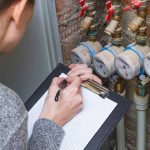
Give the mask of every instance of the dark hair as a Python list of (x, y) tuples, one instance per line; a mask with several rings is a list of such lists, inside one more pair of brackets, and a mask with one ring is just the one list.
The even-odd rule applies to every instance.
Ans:
[[(0, 13), (6, 9), (14, 3), (15, 2), (20, 0), (0, 0)], [(30, 5), (34, 5), (34, 1), (36, 0), (28, 0), (28, 2)]]

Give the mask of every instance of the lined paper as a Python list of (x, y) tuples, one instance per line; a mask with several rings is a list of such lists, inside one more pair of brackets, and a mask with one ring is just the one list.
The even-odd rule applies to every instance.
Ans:
[(67, 124), (64, 127), (65, 133), (65, 137), (62, 143), (60, 150), (83, 150), (95, 134), (117, 105), (118, 104), (114, 102), (106, 98), (107, 99), (103, 99), (94, 93), (88, 90), (89, 89), (82, 88), (83, 100), (84, 98), (83, 106), (84, 106), (81, 112)]
[[(61, 145), (60, 150), (83, 150), (95, 134), (118, 104), (107, 98), (104, 99), (100, 97), (96, 94), (87, 89), (82, 87), (83, 103), (83, 108), (70, 122), (66, 124), (63, 128), (65, 131), (65, 136), (63, 140)], [(41, 113), (42, 109), (47, 93), (47, 91), (41, 98), (33, 107), (29, 112), (29, 117), (28, 126), (29, 126), (28, 130), (29, 136), (31, 135), (33, 126), (35, 122), (38, 118), (40, 113)], [(65, 77), (66, 75), (61, 73), (61, 77)]]
[(40, 115), (42, 111), (45, 100), (48, 93), (48, 92), (47, 90), (44, 94), (37, 102), (30, 110), (28, 113), (28, 138), (31, 136), (33, 127), (35, 122), (38, 120)]

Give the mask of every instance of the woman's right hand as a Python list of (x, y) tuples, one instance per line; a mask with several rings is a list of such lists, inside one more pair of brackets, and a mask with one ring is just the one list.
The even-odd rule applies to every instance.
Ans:
[(68, 84), (68, 86), (64, 89), (61, 92), (59, 98), (57, 102), (55, 100), (56, 93), (57, 93), (59, 89), (59, 85), (63, 82), (64, 78), (62, 78), (56, 77), (58, 78), (54, 78), (48, 92), (48, 95), (45, 102), (40, 118), (43, 118), (52, 120), (57, 124), (61, 126), (62, 126), (71, 120), (82, 108), (82, 96), (80, 87), (81, 83), (81, 81), (80, 77), (68, 77), (66, 80)]

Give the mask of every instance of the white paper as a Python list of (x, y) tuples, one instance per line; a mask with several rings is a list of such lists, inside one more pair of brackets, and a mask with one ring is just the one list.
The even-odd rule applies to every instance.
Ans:
[(31, 136), (33, 127), (35, 122), (37, 121), (40, 115), (40, 114), (42, 111), (45, 100), (48, 93), (48, 91), (45, 92), (45, 93), (38, 101), (31, 109), (28, 113), (28, 138)]
[(64, 126), (65, 134), (66, 132), (65, 137), (62, 143), (60, 150), (83, 150), (95, 134), (117, 105), (118, 104), (114, 102), (106, 98), (107, 99), (103, 99), (94, 93), (84, 88), (82, 88), (82, 92), (84, 101), (84, 106), (82, 111), (74, 118), (69, 123)]
[[(63, 128), (65, 131), (65, 136), (63, 140), (61, 145), (60, 150), (83, 150), (95, 134), (105, 121), (117, 105), (117, 103), (116, 103), (111, 100), (107, 98), (104, 99), (100, 97), (94, 93), (85, 88), (82, 88), (83, 102), (83, 108), (80, 113), (77, 114), (70, 122), (66, 124)], [(47, 91), (41, 98), (33, 107), (29, 112), (29, 116), (28, 127), (29, 136), (31, 135), (33, 126), (35, 122), (38, 118), (43, 106), (47, 93)], [(61, 76), (65, 77), (67, 75), (62, 74)]]

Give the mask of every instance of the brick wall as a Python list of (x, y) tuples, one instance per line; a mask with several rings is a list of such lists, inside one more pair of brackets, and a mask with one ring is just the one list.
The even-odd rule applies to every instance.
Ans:
[(73, 49), (77, 44), (80, 39), (83, 38), (83, 34), (82, 37), (79, 32), (80, 23), (81, 19), (78, 14), (79, 14), (79, 1), (77, 0), (56, 0), (56, 6), (58, 19), (59, 29), (61, 42), (62, 52), (65, 65), (66, 64), (70, 62), (70, 53), (71, 49)]
[(150, 0), (149, 1), (149, 6), (147, 12), (147, 34), (149, 38), (149, 46), (150, 44)]
[[(58, 19), (59, 29), (61, 42), (62, 52), (65, 65), (66, 64), (70, 63), (70, 58), (71, 50), (77, 46), (79, 42), (84, 41), (86, 41), (86, 34), (80, 34), (80, 26), (81, 20), (84, 18), (80, 17), (79, 16), (79, 10), (80, 6), (79, 4), (79, 0), (56, 0), (56, 6)], [(103, 14), (104, 6), (104, 1), (102, 2), (95, 0), (96, 5), (97, 3), (97, 9), (96, 7), (98, 20), (99, 25), (98, 29), (100, 32), (98, 39), (100, 40), (103, 36), (103, 33), (100, 31), (103, 31), (103, 25), (102, 27), (103, 22), (103, 18), (101, 14)], [(88, 0), (86, 2), (90, 1), (92, 0)]]

